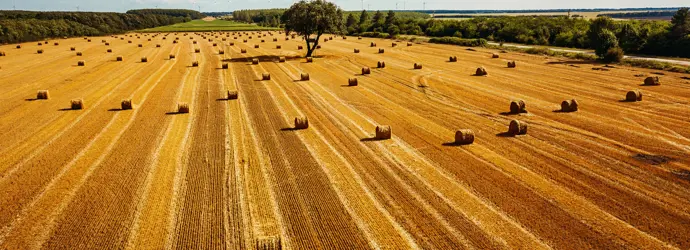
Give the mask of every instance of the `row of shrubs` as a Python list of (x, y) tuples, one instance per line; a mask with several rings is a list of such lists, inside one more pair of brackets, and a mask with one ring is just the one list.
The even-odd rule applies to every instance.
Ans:
[(470, 47), (486, 46), (488, 43), (486, 39), (478, 38), (480, 39), (466, 39), (455, 37), (435, 37), (430, 39), (429, 38), (429, 43), (448, 44), (463, 46)]

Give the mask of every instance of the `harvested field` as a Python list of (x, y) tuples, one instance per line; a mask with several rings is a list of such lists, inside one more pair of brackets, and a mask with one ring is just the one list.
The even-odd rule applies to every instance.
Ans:
[[(391, 40), (364, 38), (332, 39), (314, 54), (314, 61), (304, 58), (303, 40), (286, 40), (277, 32), (169, 33), (168, 40), (188, 36), (177, 43), (162, 42), (167, 34), (132, 34), (137, 47), (121, 39), (111, 39), (109, 48), (121, 55), (103, 56), (102, 37), (50, 40), (60, 47), (25, 43), (20, 51), (16, 44), (0, 45), (0, 51), (12, 52), (0, 58), (0, 225), (0, 249), (66, 248), (71, 249), (393, 249), (512, 249), (690, 248), (690, 88), (684, 74), (670, 72), (644, 81), (635, 75), (653, 75), (651, 70), (617, 66), (606, 71), (590, 69), (601, 66), (515, 52), (492, 58), (495, 50), (425, 43), (377, 48), (375, 43), (392, 44)], [(86, 66), (76, 68), (73, 47), (79, 49)], [(226, 37), (230, 43), (213, 43), (208, 37)], [(254, 47), (264, 39), (277, 45)]]

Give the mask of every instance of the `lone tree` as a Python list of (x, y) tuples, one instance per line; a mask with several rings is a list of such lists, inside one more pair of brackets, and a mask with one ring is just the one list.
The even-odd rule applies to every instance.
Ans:
[[(285, 30), (286, 34), (294, 32), (303, 37), (307, 44), (307, 57), (311, 57), (318, 44), (321, 36), (326, 33), (336, 34), (340, 34), (344, 33), (343, 12), (339, 7), (332, 3), (321, 0), (308, 1), (303, 0), (292, 5), (282, 16), (282, 20), (285, 25)], [(312, 35), (317, 35), (313, 40)]]

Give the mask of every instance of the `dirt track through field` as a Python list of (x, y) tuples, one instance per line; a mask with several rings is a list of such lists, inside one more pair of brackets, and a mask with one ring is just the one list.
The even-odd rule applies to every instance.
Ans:
[[(27, 43), (19, 50), (13, 45), (0, 46), (8, 55), (0, 59), (0, 197), (0, 249), (74, 248), (181, 249), (264, 249), (277, 244), (286, 249), (479, 249), (688, 248), (690, 243), (690, 86), (687, 75), (664, 72), (661, 86), (643, 86), (644, 77), (659, 75), (645, 69), (603, 65), (509, 52), (493, 60), (489, 49), (430, 44), (408, 44), (389, 40), (350, 37), (321, 41), (312, 64), (305, 61), (300, 38), (286, 40), (280, 33), (195, 33), (143, 34), (55, 40), (61, 45)], [(470, 146), (453, 143), (457, 129), (473, 129), (476, 139)], [(511, 119), (528, 123), (527, 135), (512, 136), (506, 132)], [(384, 141), (373, 137), (377, 125), (391, 125), (393, 138)], [(559, 112), (561, 101), (576, 98), (580, 106), (578, 112)], [(528, 113), (509, 114), (510, 100), (525, 100)], [(642, 102), (624, 102), (626, 91), (639, 89), (645, 94)], [(84, 110), (70, 110), (70, 99), (84, 99)], [(296, 117), (309, 118), (307, 129), (295, 129)], [(133, 99), (134, 110), (120, 110), (121, 100)], [(50, 100), (36, 100), (37, 90), (50, 90)], [(472, 76), (480, 65), (489, 70), (489, 76)], [(178, 103), (188, 103), (190, 113), (178, 113)], [(238, 99), (228, 99), (227, 90), (237, 91)], [(371, 67), (371, 75), (361, 75), (362, 67)], [(357, 78), (358, 86), (348, 86), (348, 78)], [(517, 61), (517, 68), (506, 68), (507, 61)], [(86, 60), (86, 67), (75, 66), (78, 60)], [(378, 61), (385, 61), (386, 68), (376, 68)], [(301, 80), (301, 73), (308, 73), (310, 80)], [(458, 56), (458, 62), (449, 62), (449, 56)]]

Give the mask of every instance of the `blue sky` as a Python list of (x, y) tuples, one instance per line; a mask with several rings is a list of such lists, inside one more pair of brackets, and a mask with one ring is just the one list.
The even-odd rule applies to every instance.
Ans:
[[(122, 12), (129, 9), (146, 8), (177, 8), (192, 9), (204, 11), (228, 11), (240, 9), (273, 8), (286, 8), (292, 4), (294, 0), (0, 0), (0, 9), (13, 9), (13, 4), (17, 9), (28, 10), (39, 10), (70, 11), (77, 10), (77, 5), (81, 11), (107, 11)], [(626, 1), (614, 0), (579, 0), (575, 1), (551, 0), (472, 0), (468, 1), (440, 0), (364, 0), (364, 7), (372, 9), (423, 9), (426, 1), (426, 9), (542, 9), (565, 8), (617, 8), (640, 7), (667, 7), (686, 6), (690, 5), (690, 0), (660, 0), (656, 1), (642, 0), (630, 0)], [(362, 10), (362, 0), (332, 0), (346, 10)]]

